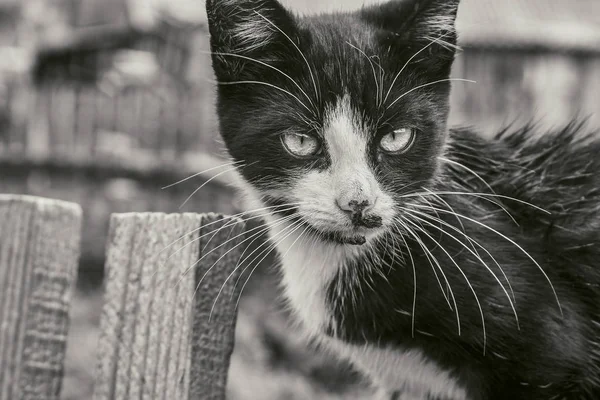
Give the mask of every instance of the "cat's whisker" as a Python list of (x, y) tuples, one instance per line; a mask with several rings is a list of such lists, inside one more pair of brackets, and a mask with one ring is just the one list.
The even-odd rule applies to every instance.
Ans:
[[(184, 276), (192, 268), (196, 265), (206, 256), (217, 250), (217, 249), (240, 236), (264, 227), (264, 226), (268, 226), (268, 223), (264, 223), (254, 228), (244, 230), (241, 234), (229, 239), (216, 248), (203, 255), (190, 267), (184, 272)], [(213, 233), (214, 232), (219, 230), (224, 227), (221, 227), (203, 234), (187, 243), (183, 246), (170, 255), (162, 266), (164, 268), (169, 259), (190, 245)], [(235, 221), (231, 226), (232, 227), (240, 223), (244, 223), (249, 220), (263, 217), (270, 214), (266, 212), (265, 214), (252, 217), (245, 220), (236, 220), (232, 217), (230, 222)], [(224, 218), (222, 218), (212, 223), (206, 225), (209, 225), (219, 222), (223, 222)], [(153, 272), (153, 275), (157, 273), (160, 268)], [(273, 221), (276, 222), (282, 219), (280, 219)], [(227, 224), (223, 225), (226, 226)]]
[(386, 111), (390, 108), (400, 100), (407, 95), (414, 91), (425, 87), (444, 82), (459, 81), (461, 82), (476, 83), (476, 81), (468, 79), (458, 78), (449, 78), (445, 79), (442, 79), (431, 82), (425, 84), (419, 85), (405, 92), (397, 98), (391, 103), (386, 107)]
[[(415, 239), (423, 251), (423, 253), (427, 258), (430, 263), (432, 270), (437, 281), (443, 296), (449, 306), (449, 308), (455, 312), (457, 325), (457, 332), (460, 337), (461, 333), (461, 328), (459, 311), (455, 296), (451, 286), (439, 262), (427, 247), (416, 231), (411, 228), (399, 218), (397, 221), (412, 238)], [(434, 266), (434, 262), (437, 265), (444, 279), (448, 293), (443, 288)], [(450, 304), (449, 296), (452, 300), (452, 304)]]
[[(262, 243), (249, 254), (244, 258), (245, 250), (241, 255), (236, 265), (236, 269), (243, 264), (254, 254), (259, 251), (261, 247), (268, 245), (272, 245), (273, 240), (278, 236), (280, 236), (286, 231), (292, 229), (292, 227), (297, 226), (302, 221), (294, 221), (290, 222), (294, 218), (291, 216), (282, 221), (284, 222), (282, 223), (289, 222), (289, 225), (283, 227), (278, 233), (271, 237), (269, 241), (266, 241)], [(276, 226), (283, 224), (279, 224), (268, 227), (271, 229)], [(238, 283), (243, 273), (243, 271), (238, 278)], [(251, 261), (253, 261), (263, 253), (261, 253)], [(251, 244), (256, 240), (254, 240), (249, 244)], [(237, 286), (237, 282), (234, 286)]]
[[(494, 262), (498, 267), (506, 280), (512, 295), (514, 303), (516, 302), (516, 298), (511, 284), (507, 276), (504, 271), (500, 265), (488, 250), (466, 234), (466, 231), (461, 219), (455, 215), (454, 216), (461, 227), (462, 231), (441, 219), (438, 212), (434, 210), (434, 211), (437, 216), (437, 221), (463, 235), (472, 245), (475, 244), (487, 253), (487, 254)], [(439, 196), (434, 197), (444, 204), (447, 208), (453, 212), (455, 212), (454, 208), (447, 202)], [(422, 214), (428, 217), (432, 217), (428, 214), (424, 213)], [(474, 246), (471, 248), (476, 252), (477, 252)], [(412, 206), (412, 204), (407, 204), (407, 206)], [(425, 198), (424, 195), (420, 197)], [(419, 212), (415, 210), (411, 211)], [(435, 195), (432, 191), (431, 193)]]
[(550, 215), (552, 213), (536, 205), (529, 202), (525, 201), (509, 196), (502, 195), (496, 194), (485, 193), (469, 192), (447, 191), (429, 191), (431, 192), (417, 193), (411, 193), (400, 196), (402, 198), (406, 198), (424, 195), (436, 194), (437, 195), (458, 195), (465, 196), (484, 197), (488, 197), (504, 199), (516, 202), (522, 204), (526, 205), (533, 208)]
[[(549, 277), (541, 266), (523, 247), (507, 236), (503, 234), (497, 230), (481, 222), (474, 219), (458, 213), (447, 210), (435, 208), (440, 212), (442, 212), (454, 215), (464, 219), (482, 227), (496, 234), (507, 241), (514, 245), (518, 249), (528, 258), (532, 261), (543, 275), (549, 284), (552, 291), (556, 300), (556, 301), (562, 317), (564, 315), (561, 304), (554, 286), (552, 282)], [(420, 205), (412, 205), (415, 207), (423, 207)]]
[[(262, 229), (260, 231), (253, 234), (238, 243), (218, 258), (205, 272), (198, 282), (195, 289), (194, 293), (194, 297), (199, 289), (202, 283), (206, 277), (210, 272), (218, 263), (221, 260), (230, 252), (234, 250), (249, 240), (254, 238), (256, 239), (266, 233), (275, 226), (280, 225), (288, 221), (291, 217), (284, 217), (272, 225)], [(200, 260), (197, 260), (185, 273), (194, 267), (198, 264)], [(261, 246), (269, 242), (265, 241)], [(246, 232), (242, 233), (246, 235)]]
[[(274, 206), (268, 208), (269, 212), (261, 215), (261, 217), (271, 215), (277, 212), (283, 212), (292, 211), (296, 209), (298, 205), (301, 205), (305, 203), (285, 203), (285, 204)], [(212, 240), (221, 230), (225, 228), (231, 223), (238, 224), (239, 222), (235, 222), (234, 223), (235, 219), (231, 218), (231, 220), (220, 228), (214, 230), (214, 234), (209, 239), (201, 251), (203, 253)], [(247, 218), (244, 222), (253, 219), (251, 218)]]
[[(434, 239), (426, 230), (420, 231), (427, 236), (431, 240), (438, 245), (450, 260), (456, 267), (465, 280), (467, 284), (474, 296), (480, 312), (481, 316), (482, 327), (483, 333), (483, 355), (485, 356), (486, 351), (487, 339), (487, 334), (485, 324), (485, 320), (481, 303), (477, 294), (467, 276), (454, 259), (443, 246)], [(408, 219), (407, 222), (418, 228), (418, 225)]]
[(252, 80), (238, 80), (240, 81), (218, 82), (213, 82), (218, 85), (223, 85), (252, 84), (263, 85), (275, 89), (287, 94), (293, 98), (310, 113), (314, 115), (314, 111), (309, 108), (301, 99), (289, 91), (278, 86), (270, 83), (260, 81)]
[(404, 70), (416, 56), (417, 56), (422, 52), (428, 48), (438, 40), (448, 35), (450, 33), (448, 32), (444, 32), (438, 39), (431, 41), (426, 45), (418, 51), (412, 56), (410, 57), (400, 70), (395, 76), (388, 90), (384, 99), (383, 98), (383, 102), (384, 104), (387, 100), (397, 80)]
[(228, 169), (220, 172), (208, 179), (201, 185), (190, 194), (180, 206), (179, 209), (182, 209), (193, 196), (204, 187), (212, 181), (217, 178), (232, 171), (237, 170), (238, 166), (234, 166), (234, 167)]
[[(286, 216), (278, 219), (270, 223), (266, 223), (257, 227), (247, 230), (225, 241), (212, 249), (208, 252), (204, 254), (189, 267), (186, 270), (182, 275), (181, 279), (192, 269), (200, 263), (203, 259), (227, 244), (228, 243), (257, 229), (261, 229), (259, 231), (251, 235), (240, 242), (235, 247), (239, 246), (244, 243), (256, 236), (262, 233), (266, 232), (274, 227), (282, 224), (293, 218), (293, 216)], [(213, 264), (206, 272), (204, 276), (200, 279), (199, 284), (201, 283), (204, 278), (216, 264)]]
[(478, 174), (470, 168), (461, 163), (442, 156), (438, 156), (438, 160), (439, 159), (445, 162), (459, 167), (463, 169), (474, 176), (475, 177), (487, 187), (492, 193), (496, 194), (494, 190), (489, 184), (487, 181), (486, 181)]
[[(428, 192), (436, 199), (449, 209), (453, 211), (454, 211), (454, 208), (445, 200), (440, 196), (435, 193), (424, 187), (422, 189)], [(463, 224), (461, 219), (457, 217), (455, 217), (462, 230), (465, 231), (465, 229), (464, 224)], [(427, 201), (427, 197), (425, 196), (419, 196), (426, 201)], [(439, 215), (436, 211), (436, 214), (439, 218)]]
[[(198, 227), (182, 235), (159, 251), (156, 256), (158, 256), (171, 247), (185, 238), (185, 237), (212, 225), (218, 224), (226, 219), (233, 219), (240, 218), (248, 214), (252, 214), (261, 211), (275, 209), (279, 207), (291, 207), (291, 209), (298, 205), (304, 204), (304, 202), (297, 203), (288, 203), (280, 205), (271, 206), (248, 210), (229, 216), (218, 219)], [(216, 230), (212, 230), (191, 241), (182, 248), (169, 255), (169, 258), (176, 254), (190, 244), (214, 232)], [(239, 222), (243, 222), (264, 217), (265, 216), (270, 215), (270, 213), (266, 213), (251, 217)], [(286, 209), (281, 211), (287, 211)]]
[[(241, 254), (236, 264), (231, 273), (227, 276), (220, 289), (215, 299), (213, 306), (217, 303), (218, 298), (224, 289), (225, 285), (238, 270), (242, 265), (243, 260), (247, 260), (243, 257), (246, 253), (246, 251), (262, 236), (258, 236), (252, 240), (244, 249)], [(269, 241), (263, 241), (253, 252), (248, 255), (249, 258), (252, 254), (265, 245), (269, 244)], [(233, 299), (234, 291), (231, 295), (230, 301)]]
[[(519, 224), (514, 217), (502, 203), (493, 199), (483, 196), (473, 196), (489, 202), (500, 208), (515, 224), (515, 225), (519, 226)], [(431, 193), (436, 197), (446, 204), (449, 204), (434, 192), (428, 189), (423, 187), (422, 189)], [(462, 222), (458, 222), (461, 224), (462, 226)], [(459, 217), (457, 220), (460, 221)], [(493, 195), (497, 196), (495, 193)]]
[[(296, 225), (292, 231), (286, 234), (286, 236), (282, 238), (273, 244), (270, 249), (256, 264), (250, 272), (246, 280), (243, 284), (234, 309), (238, 309), (240, 300), (241, 300), (244, 288), (245, 288), (253, 274), (260, 264), (272, 251), (276, 249), (278, 245), (305, 225), (304, 221), (299, 221), (300, 223)], [(282, 257), (284, 257), (298, 240), (300, 239), (309, 227), (306, 226), (305, 230), (298, 236), (283, 255)], [(239, 275), (242, 276), (243, 272)], [(237, 281), (235, 286), (233, 287), (237, 286)], [(257, 257), (261, 255), (259, 254)]]
[[(241, 265), (241, 263), (238, 263), (232, 272), (225, 280), (216, 296), (210, 311), (209, 316), (208, 322), (210, 323), (214, 309), (216, 306), (218, 299), (224, 288), (227, 282), (239, 268)], [(248, 248), (257, 238), (256, 238), (244, 249), (244, 253)], [(257, 263), (257, 266), (267, 257), (269, 253), (268, 252), (266, 256)], [(220, 261), (220, 257), (215, 263), (213, 266)], [(262, 245), (255, 249), (255, 251), (262, 246)], [(268, 242), (269, 241), (265, 241), (263, 244)], [(234, 292), (236, 291), (232, 291), (232, 296)], [(228, 251), (232, 251), (234, 249), (232, 249)], [(240, 295), (241, 297), (241, 293), (240, 291)], [(242, 275), (241, 273), (240, 276)]]
[[(437, 266), (444, 279), (445, 284), (449, 289), (450, 285), (448, 279), (438, 261), (433, 254), (427, 247), (415, 231), (406, 224), (404, 219), (398, 218), (394, 221), (401, 226), (404, 230), (406, 232), (415, 239), (423, 251), (430, 264), (443, 296), (445, 299), (450, 309), (454, 310), (447, 293), (445, 292), (438, 274), (435, 268), (434, 264)], [(452, 292), (451, 298), (457, 315), (457, 319), (459, 335), (460, 335), (460, 321), (456, 305), (456, 301)], [(403, 237), (403, 232), (398, 233)]]
[[(518, 330), (520, 330), (520, 323), (514, 303), (505, 287), (504, 286), (496, 275), (478, 253), (470, 248), (463, 242), (450, 233), (434, 224), (433, 224), (418, 216), (412, 216), (416, 219), (419, 219), (424, 223), (443, 233), (455, 241), (462, 246), (479, 260), (479, 261), (488, 271), (500, 286), (505, 294), (513, 311), (515, 318)], [(406, 208), (404, 209), (408, 212), (413, 212), (425, 217), (453, 228), (452, 226), (447, 224), (443, 221), (430, 215)], [(463, 234), (467, 240), (471, 241), (472, 239), (465, 234)], [(508, 282), (508, 279), (504, 273), (505, 278)], [(514, 291), (513, 294), (513, 299), (514, 297)]]
[(417, 281), (416, 268), (413, 256), (409, 246), (405, 239), (403, 235), (400, 235), (401, 240), (403, 241), (405, 246), (408, 251), (409, 257), (411, 261), (412, 268), (413, 274), (413, 297), (411, 317), (411, 335), (414, 339), (415, 325), (416, 301), (417, 297)]
[(185, 182), (198, 176), (204, 175), (208, 172), (221, 168), (241, 163), (243, 163), (243, 160), (240, 160), (232, 162), (223, 164), (209, 168), (182, 179), (174, 183), (168, 185), (161, 188), (163, 190), (173, 187), (181, 183)]
[(314, 87), (315, 93), (316, 98), (318, 102), (320, 98), (320, 92), (318, 89), (317, 81), (313, 73), (313, 70), (308, 60), (304, 54), (295, 42), (291, 39), (287, 33), (286, 33), (274, 23), (270, 20), (254, 9), (254, 13), (263, 19), (277, 30), (289, 40), (289, 41), (298, 52), (303, 59), (308, 69)]

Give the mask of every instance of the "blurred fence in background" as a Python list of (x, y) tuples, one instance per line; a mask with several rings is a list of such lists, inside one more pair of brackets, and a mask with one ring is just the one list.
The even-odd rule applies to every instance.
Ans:
[[(93, 269), (101, 269), (110, 212), (153, 211), (176, 212), (186, 199), (207, 177), (202, 176), (165, 190), (161, 188), (195, 173), (224, 163), (214, 155), (221, 153), (212, 110), (212, 90), (207, 82), (211, 76), (206, 39), (207, 32), (203, 21), (181, 21), (163, 13), (151, 24), (140, 26), (132, 23), (132, 12), (123, 1), (91, 1), (83, 0), (56, 4), (29, 5), (39, 9), (27, 19), (27, 0), (21, 9), (13, 7), (7, 11), (22, 16), (21, 22), (3, 32), (4, 75), (0, 74), (0, 177), (0, 192), (51, 196), (81, 204), (84, 211), (84, 224), (82, 264)], [(222, 212), (232, 214), (235, 208), (231, 189), (225, 179), (215, 179), (192, 197), (183, 210)], [(62, 16), (55, 25), (65, 22), (61, 32), (49, 22), (35, 35), (35, 18), (41, 14), (52, 15), (51, 10)], [(17, 69), (19, 63), (30, 64), (28, 68)], [(206, 176), (216, 175), (223, 170), (216, 169)]]
[[(161, 187), (220, 163), (214, 156), (222, 153), (215, 124), (207, 29), (202, 12), (203, 1), (195, 1), (196, 12), (180, 11), (191, 3), (182, 0), (163, 2), (182, 15), (201, 16), (184, 21), (165, 8), (147, 14), (143, 0), (64, 0), (52, 2), (42, 0), (0, 1), (0, 192), (27, 193), (77, 202), (84, 208), (83, 265), (101, 265), (109, 213), (132, 211), (176, 211), (190, 193), (220, 169), (165, 191)], [(512, 122), (521, 123), (538, 119), (543, 127), (564, 124), (576, 115), (589, 116), (591, 125), (600, 126), (597, 98), (600, 91), (600, 3), (596, 0), (569, 2), (565, 0), (464, 0), (460, 8), (458, 25), (463, 51), (458, 55), (453, 74), (458, 77), (476, 80), (478, 84), (454, 84), (451, 122), (477, 126), (487, 135)], [(195, 195), (184, 210), (234, 213), (233, 193), (224, 180), (216, 179)], [(287, 0), (288, 4), (299, 5), (298, 1)]]

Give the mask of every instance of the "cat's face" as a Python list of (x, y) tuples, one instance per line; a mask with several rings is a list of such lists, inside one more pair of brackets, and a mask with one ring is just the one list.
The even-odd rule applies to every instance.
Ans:
[(217, 107), (222, 135), (230, 155), (244, 166), (239, 169), (253, 195), (264, 206), (280, 206), (278, 213), (304, 225), (323, 240), (351, 244), (362, 244), (379, 235), (395, 223), (404, 194), (423, 190), (435, 177), (445, 140), (448, 109), (449, 77), (456, 38), (454, 29), (457, 1), (437, 0), (410, 0), (398, 1), (352, 13), (301, 18), (293, 16), (274, 0), (209, 0), (207, 4), (215, 73), (219, 82)]

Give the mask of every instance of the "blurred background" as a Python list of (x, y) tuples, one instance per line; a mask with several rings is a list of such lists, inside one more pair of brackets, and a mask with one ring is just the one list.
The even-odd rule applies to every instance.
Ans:
[[(217, 169), (165, 190), (161, 188), (197, 172), (223, 164), (224, 151), (216, 127), (204, 1), (198, 0), (0, 0), (0, 193), (22, 193), (69, 200), (81, 204), (84, 211), (83, 248), (68, 351), (67, 376), (63, 390), (64, 400), (90, 399), (95, 362), (95, 350), (102, 297), (103, 257), (109, 213), (135, 211), (181, 211), (234, 213), (240, 210), (228, 175)], [(476, 126), (485, 136), (509, 124), (519, 125), (534, 119), (543, 127), (561, 126), (576, 116), (588, 117), (590, 126), (600, 128), (600, 0), (462, 0), (457, 22), (462, 50), (455, 61), (453, 76), (475, 80), (477, 84), (458, 83), (453, 86), (451, 124)], [(268, 258), (254, 276), (242, 299), (229, 381), (230, 399), (368, 399), (371, 391), (351, 369), (308, 348), (290, 327), (277, 299), (277, 289)], [(363, 0), (286, 0), (282, 2), (301, 14), (361, 7)], [(209, 182), (182, 207), (185, 200), (201, 184)]]

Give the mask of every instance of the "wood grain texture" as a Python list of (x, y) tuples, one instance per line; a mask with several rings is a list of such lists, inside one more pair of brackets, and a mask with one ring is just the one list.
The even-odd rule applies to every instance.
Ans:
[[(229, 241), (223, 235), (234, 236), (243, 232), (242, 223), (231, 223), (213, 235), (211, 231), (228, 223), (230, 219), (215, 215), (147, 213), (114, 214), (111, 220), (106, 265), (106, 296), (101, 321), (101, 336), (98, 348), (98, 363), (94, 396), (95, 400), (146, 399), (224, 399), (224, 391), (235, 326), (235, 310), (230, 303), (216, 303), (212, 325), (201, 319), (210, 308), (222, 284), (233, 269), (241, 250), (234, 250), (224, 256), (243, 236)], [(218, 258), (222, 259), (197, 289), (196, 284), (199, 271), (206, 270)], [(223, 295), (229, 300), (235, 280), (229, 280)], [(197, 389), (191, 397), (191, 388)], [(215, 250), (209, 254), (212, 244)], [(205, 239), (213, 237), (210, 243)]]
[(77, 204), (28, 196), (10, 195), (0, 195), (0, 290), (0, 400), (59, 399), (64, 368), (64, 361), (69, 321), (69, 306), (77, 274), (81, 227), (81, 209)]
[(252, 261), (258, 252), (251, 256), (243, 253), (248, 244), (244, 234), (244, 226), (239, 220), (226, 218), (215, 214), (210, 214), (205, 216), (201, 234), (200, 246), (201, 260), (196, 271), (196, 284), (197, 292), (194, 298), (194, 315), (191, 348), (191, 367), (190, 400), (225, 400), (229, 362), (234, 346), (234, 338), (237, 310), (237, 304), (244, 281), (238, 280), (244, 267), (252, 264), (244, 262), (242, 268), (237, 268), (242, 256)]

